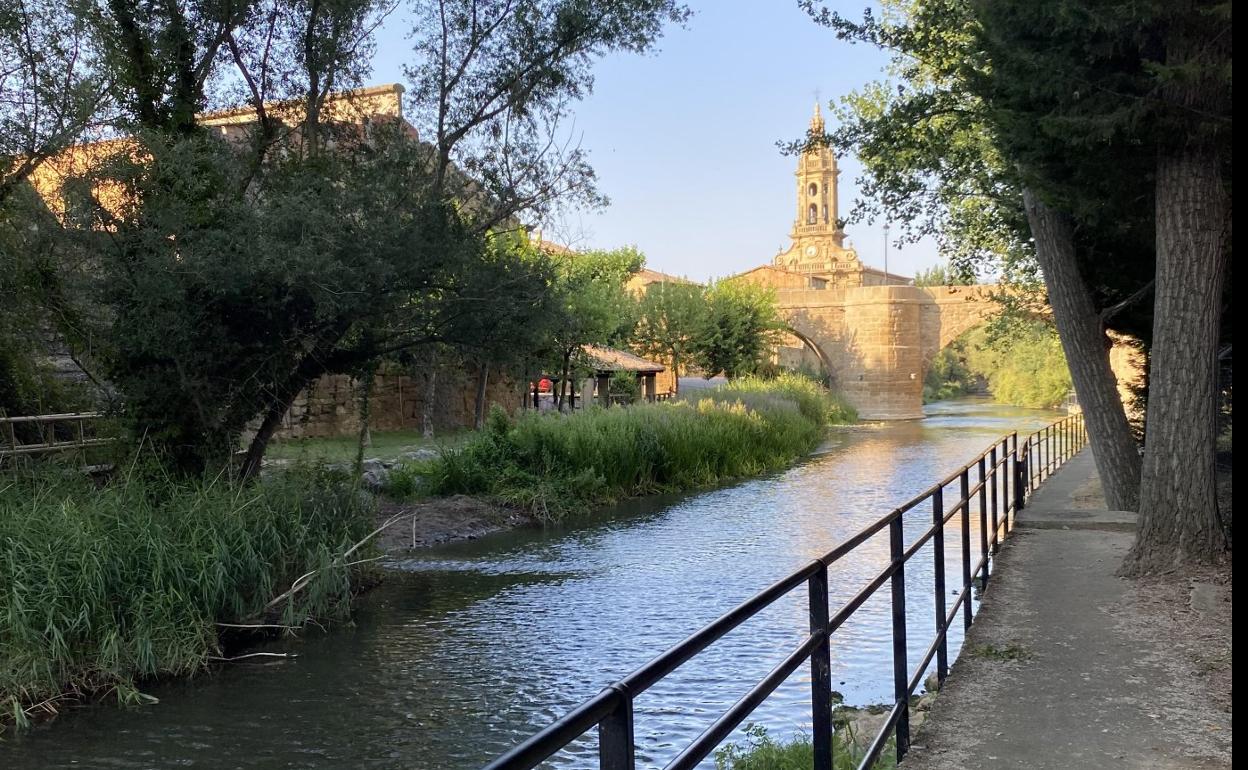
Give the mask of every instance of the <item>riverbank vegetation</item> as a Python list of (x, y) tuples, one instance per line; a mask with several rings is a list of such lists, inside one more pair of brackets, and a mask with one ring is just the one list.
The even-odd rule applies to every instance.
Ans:
[(986, 390), (999, 403), (1036, 408), (1051, 408), (1061, 405), (1072, 389), (1072, 381), (1056, 330), (1042, 321), (1030, 321), (1012, 325), (1004, 331), (988, 326), (981, 326), (966, 333), (936, 355), (925, 377), (923, 395), (925, 402), (955, 398)]
[(311, 620), (327, 622), (346, 616), (355, 575), (367, 556), (354, 548), (374, 526), (370, 501), (341, 478), (321, 473), (291, 472), (244, 488), (224, 481), (189, 481), (172, 478), (157, 469), (134, 470), (96, 488), (92, 481), (46, 469), (36, 475), (0, 479), (0, 701), (0, 725), (54, 714), (65, 700), (108, 695), (125, 704), (149, 700), (137, 690), (142, 679), (196, 674), (223, 656), (223, 636), (234, 624), (297, 627)]
[(797, 375), (783, 375), (775, 379), (742, 378), (684, 400), (611, 409), (594, 408), (569, 415), (527, 413), (513, 419), (499, 409), (492, 413), (485, 430), (471, 439), (461, 450), (446, 451), (435, 459), (410, 463), (393, 472), (389, 492), (397, 496), (470, 494), (490, 497), (545, 521), (553, 521), (622, 498), (660, 492), (684, 490), (781, 468), (815, 448), (828, 425), (852, 421), (856, 415), (845, 403), (818, 384)]
[[(809, 736), (799, 736), (788, 742), (775, 739), (762, 725), (753, 724), (746, 728), (747, 739), (743, 742), (727, 744), (714, 753), (716, 770), (807, 770), (814, 766), (813, 744)], [(851, 724), (840, 724), (833, 735), (833, 770), (855, 770), (866, 754), (864, 746), (872, 736), (868, 736), (865, 742)], [(890, 738), (887, 746), (873, 766), (874, 770), (892, 770), (896, 768), (894, 740)]]

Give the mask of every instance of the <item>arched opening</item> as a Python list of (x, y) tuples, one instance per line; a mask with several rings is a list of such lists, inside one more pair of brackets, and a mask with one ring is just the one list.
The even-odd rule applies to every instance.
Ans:
[(811, 203), (808, 208), (808, 216), (807, 218), (808, 224), (816, 224), (818, 219), (818, 207), (816, 203)]
[(808, 187), (808, 194), (811, 198), (817, 196), (818, 192), (818, 185), (815, 183), (810, 183)]
[(785, 329), (785, 333), (775, 352), (776, 363), (779, 367), (803, 373), (821, 382), (829, 388), (833, 387), (835, 380), (835, 373), (829, 358), (816, 342), (807, 335), (790, 326)]

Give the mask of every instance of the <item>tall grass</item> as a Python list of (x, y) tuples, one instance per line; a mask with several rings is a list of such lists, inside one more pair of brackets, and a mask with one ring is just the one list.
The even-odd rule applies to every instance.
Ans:
[(350, 570), (337, 557), (367, 534), (372, 521), (357, 490), (324, 474), (298, 472), (244, 488), (224, 481), (181, 482), (156, 473), (130, 475), (98, 488), (83, 479), (46, 472), (32, 477), (0, 479), (0, 708), (0, 723), (9, 719), (21, 723), (40, 711), (52, 712), (60, 698), (111, 691), (123, 702), (141, 700), (135, 683), (148, 677), (185, 675), (201, 670), (220, 650), (220, 624), (266, 615), (266, 605), (309, 571), (314, 573), (306, 588), (268, 611), (269, 620), (294, 625), (311, 618), (333, 618), (345, 614), (350, 593)]
[(408, 465), (392, 475), (391, 494), (423, 489), (434, 495), (472, 494), (489, 496), (523, 509), (543, 520), (557, 520), (570, 513), (624, 497), (692, 488), (784, 467), (815, 447), (829, 424), (852, 420), (852, 411), (817, 384), (792, 374), (775, 380), (743, 379), (686, 401), (589, 410), (567, 416), (526, 413), (514, 421), (498, 410), (492, 414), (485, 430), (458, 451), (446, 451), (437, 459)]

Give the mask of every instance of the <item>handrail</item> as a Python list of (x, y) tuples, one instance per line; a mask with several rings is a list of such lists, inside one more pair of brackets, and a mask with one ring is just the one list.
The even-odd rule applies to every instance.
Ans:
[[(85, 425), (90, 421), (102, 418), (103, 414), (96, 412), (82, 412), (40, 415), (7, 416), (0, 414), (0, 426), (7, 426), (7, 430), (0, 440), (7, 443), (0, 443), (0, 458), (39, 454), (107, 445), (115, 440), (110, 437), (88, 437)], [(31, 425), (41, 440), (34, 442), (19, 442), (16, 425)], [(57, 440), (57, 427), (58, 423), (75, 423), (76, 438)]]
[[(696, 766), (794, 671), (809, 659), (811, 666), (812, 737), (815, 770), (831, 770), (833, 740), (830, 655), (831, 636), (885, 583), (891, 583), (894, 703), (887, 719), (867, 750), (858, 770), (871, 768), (893, 735), (899, 761), (909, 749), (909, 703), (931, 661), (936, 659), (938, 680), (943, 684), (949, 669), (947, 632), (961, 611), (965, 629), (973, 623), (972, 593), (975, 575), (986, 592), (999, 544), (1013, 530), (1018, 512), (1024, 508), (1027, 495), (1086, 444), (1087, 436), (1082, 413), (1050, 424), (1019, 441), (1017, 432), (1003, 436), (949, 477), (872, 523), (821, 557), (815, 559), (743, 602), (590, 699), (486, 766), (486, 770), (531, 770), (597, 725), (599, 736), (599, 770), (634, 770), (636, 762), (632, 703), (637, 696), (747, 620), (806, 583), (810, 610), (810, 634), (763, 678), (669, 762), (666, 770), (682, 770)], [(905, 564), (931, 541), (934, 552), (933, 580), (935, 637), (915, 670), (908, 667)], [(890, 563), (833, 614), (829, 612), (828, 567), (885, 528), (889, 529)], [(957, 533), (961, 548), (961, 589), (951, 607), (946, 607), (945, 529), (955, 517), (960, 519)], [(908, 547), (904, 541), (903, 517), (930, 499), (930, 524)], [(972, 501), (976, 502), (979, 519), (979, 559), (973, 565), (970, 526)], [(944, 488), (957, 482), (957, 498), (952, 508), (945, 510)]]

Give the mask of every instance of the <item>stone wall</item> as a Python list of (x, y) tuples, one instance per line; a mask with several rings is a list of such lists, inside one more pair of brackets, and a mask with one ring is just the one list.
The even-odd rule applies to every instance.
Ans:
[[(345, 375), (325, 375), (298, 396), (284, 418), (276, 438), (283, 439), (351, 435), (359, 431), (359, 381)], [(421, 426), (427, 380), (423, 372), (414, 376), (392, 370), (380, 373), (375, 378), (370, 400), (370, 425), (373, 430), (419, 430)], [(438, 371), (435, 381), (434, 427), (438, 430), (471, 427), (474, 420), (476, 372), (459, 368), (443, 368)], [(510, 412), (521, 406), (520, 385), (509, 378), (492, 378), (487, 389), (487, 403), (501, 405)]]

